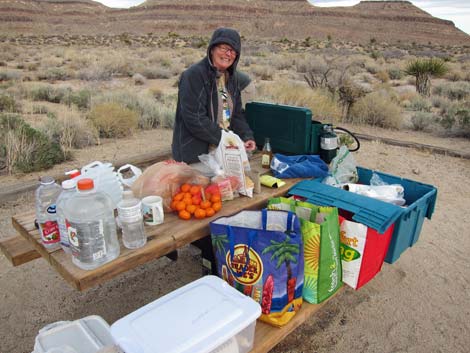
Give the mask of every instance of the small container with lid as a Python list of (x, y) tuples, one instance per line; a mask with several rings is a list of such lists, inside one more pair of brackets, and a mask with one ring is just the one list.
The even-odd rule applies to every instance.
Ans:
[(72, 255), (72, 260), (75, 265), (85, 270), (89, 270), (94, 269), (118, 257), (120, 252), (120, 246), (118, 242), (112, 202), (109, 196), (103, 192), (94, 190), (94, 183), (92, 179), (86, 178), (78, 181), (77, 186), (78, 192), (64, 202), (64, 211)]
[(142, 210), (142, 204), (140, 200), (134, 197), (132, 191), (125, 191), (123, 200), (120, 201), (117, 206), (119, 220), (122, 230), (122, 240), (125, 247), (129, 249), (134, 249), (139, 248), (145, 245), (147, 241), (147, 238), (144, 229)]

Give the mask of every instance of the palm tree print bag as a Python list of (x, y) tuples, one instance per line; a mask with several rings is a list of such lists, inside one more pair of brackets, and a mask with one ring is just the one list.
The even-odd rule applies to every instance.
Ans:
[(262, 310), (261, 320), (276, 326), (283, 326), (291, 319), (300, 308), (302, 303), (303, 273), (303, 247), (299, 219), (293, 212), (273, 211), (264, 209), (260, 211), (243, 211), (228, 217), (221, 217), (211, 222), (210, 226), (213, 249), (217, 264), (218, 275), (241, 292), (251, 297), (261, 305)]

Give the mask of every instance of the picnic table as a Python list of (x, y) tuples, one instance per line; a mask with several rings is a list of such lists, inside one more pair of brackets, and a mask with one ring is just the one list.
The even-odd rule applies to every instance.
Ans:
[[(18, 234), (12, 237), (0, 241), (0, 248), (13, 265), (19, 265), (41, 257), (45, 259), (63, 278), (77, 290), (82, 291), (108, 281), (121, 274), (160, 257), (167, 255), (188, 244), (205, 239), (210, 239), (209, 221), (221, 216), (227, 216), (246, 209), (259, 209), (265, 206), (269, 198), (285, 195), (290, 187), (297, 183), (300, 179), (286, 179), (286, 185), (279, 188), (273, 188), (261, 187), (260, 193), (255, 193), (252, 198), (240, 197), (233, 200), (224, 202), (222, 209), (212, 217), (199, 220), (182, 221), (175, 214), (166, 213), (164, 223), (156, 226), (145, 226), (145, 231), (147, 235), (147, 243), (142, 248), (131, 250), (124, 247), (120, 240), (121, 250), (118, 258), (100, 267), (90, 271), (82, 270), (73, 264), (70, 256), (61, 249), (46, 249), (42, 244), (38, 229), (34, 226), (35, 216), (34, 211), (12, 217), (12, 223)], [(254, 348), (252, 352), (267, 352), (282, 340), (292, 331), (327, 302), (315, 305), (304, 302), (302, 308), (287, 325), (281, 328), (276, 328), (259, 321), (256, 327)]]

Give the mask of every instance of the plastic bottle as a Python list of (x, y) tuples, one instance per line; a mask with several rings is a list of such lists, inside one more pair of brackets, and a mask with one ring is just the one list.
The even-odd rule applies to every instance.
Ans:
[(265, 138), (265, 140), (262, 151), (261, 163), (263, 168), (269, 169), (270, 167), (271, 162), (272, 158), (272, 151), (270, 143), (270, 138)]
[(71, 253), (70, 244), (68, 236), (67, 227), (64, 212), (64, 205), (65, 201), (75, 195), (76, 191), (76, 187), (77, 181), (73, 179), (68, 180), (64, 180), (62, 183), (62, 191), (57, 200), (56, 206), (57, 216), (57, 221), (59, 229), (60, 235), (60, 244), (63, 250), (67, 253)]
[(136, 249), (145, 245), (147, 241), (147, 237), (144, 228), (142, 210), (142, 205), (141, 201), (133, 196), (132, 191), (125, 191), (123, 200), (120, 201), (117, 206), (119, 220), (122, 230), (122, 240), (125, 247), (129, 249)]
[(61, 187), (55, 183), (54, 177), (46, 176), (40, 179), (40, 185), (36, 191), (36, 219), (39, 226), (39, 230), (44, 247), (49, 248), (55, 248), (58, 246), (60, 239), (60, 235), (57, 222), (56, 205), (57, 199), (61, 192)]
[(337, 139), (337, 135), (335, 134), (331, 125), (323, 125), (323, 131), (320, 136), (320, 157), (325, 163), (329, 164), (334, 157), (336, 156), (337, 152), (338, 144)]
[(84, 270), (89, 270), (94, 269), (118, 257), (120, 252), (120, 247), (117, 236), (116, 225), (114, 218), (112, 201), (107, 194), (95, 190), (93, 179), (85, 178), (78, 181), (77, 186), (78, 192), (68, 199), (64, 200), (64, 212), (66, 219), (72, 257), (73, 263)]

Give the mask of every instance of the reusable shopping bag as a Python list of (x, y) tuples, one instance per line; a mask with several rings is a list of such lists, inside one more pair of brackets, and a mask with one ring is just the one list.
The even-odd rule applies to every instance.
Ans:
[(299, 218), (301, 226), (302, 238), (304, 246), (304, 276), (303, 299), (310, 303), (317, 304), (327, 299), (337, 291), (342, 285), (341, 278), (342, 274), (341, 265), (338, 211), (336, 207), (329, 207), (317, 206), (310, 203), (286, 198), (279, 197), (268, 200), (268, 209), (287, 210), (294, 211)]
[(261, 320), (276, 326), (286, 325), (301, 307), (302, 301), (303, 275), (303, 249), (298, 216), (291, 212), (265, 210), (258, 211), (243, 211), (228, 217), (220, 217), (210, 223), (211, 238), (219, 276), (241, 292), (251, 297), (261, 305), (262, 311)]
[(380, 271), (388, 249), (392, 236), (394, 228), (393, 223), (382, 235), (376, 230), (361, 223), (348, 220), (340, 216), (340, 243), (343, 276), (342, 281), (354, 289), (358, 289), (369, 281)]

